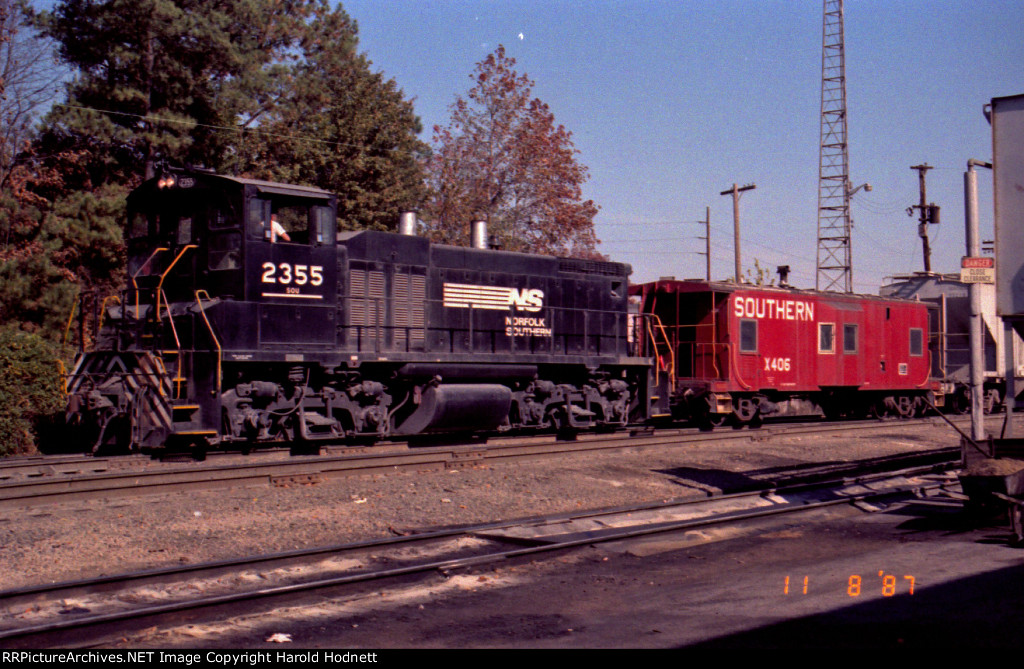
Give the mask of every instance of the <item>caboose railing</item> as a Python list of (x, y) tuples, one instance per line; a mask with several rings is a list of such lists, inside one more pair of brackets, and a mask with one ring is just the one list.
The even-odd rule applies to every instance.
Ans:
[[(655, 314), (644, 314), (648, 336), (652, 346), (652, 351), (655, 362), (654, 368), (655, 374), (654, 382), (657, 387), (660, 383), (660, 378), (663, 367), (663, 359), (660, 351), (663, 346), (669, 357), (667, 369), (670, 387), (674, 387), (676, 378), (676, 353), (666, 330), (659, 317)], [(662, 336), (659, 345), (658, 335)]]

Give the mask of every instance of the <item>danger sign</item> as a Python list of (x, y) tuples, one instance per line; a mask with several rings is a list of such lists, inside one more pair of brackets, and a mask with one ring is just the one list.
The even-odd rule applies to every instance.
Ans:
[(988, 257), (963, 257), (961, 263), (961, 281), (965, 283), (986, 283), (995, 284), (994, 262), (994, 258)]

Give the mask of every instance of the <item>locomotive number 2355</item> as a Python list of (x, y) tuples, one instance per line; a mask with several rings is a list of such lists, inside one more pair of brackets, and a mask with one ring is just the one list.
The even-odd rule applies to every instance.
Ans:
[(261, 281), (270, 284), (290, 284), (320, 286), (323, 282), (323, 266), (292, 265), (288, 263), (280, 263), (276, 265), (271, 262), (265, 262), (262, 266), (263, 271)]

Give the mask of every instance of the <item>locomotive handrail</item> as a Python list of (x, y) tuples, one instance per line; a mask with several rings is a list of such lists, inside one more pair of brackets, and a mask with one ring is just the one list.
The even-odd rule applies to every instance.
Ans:
[(160, 296), (162, 293), (162, 286), (167, 275), (181, 258), (189, 249), (198, 248), (198, 245), (190, 244), (182, 248), (182, 249), (161, 276), (157, 288), (157, 294), (156, 315), (157, 321), (161, 321), (160, 310)]
[[(444, 346), (445, 352), (504, 352), (516, 354), (538, 354), (567, 355), (602, 354), (616, 355), (626, 338), (624, 322), (625, 314), (611, 309), (582, 311), (574, 308), (546, 307), (553, 321), (565, 316), (574, 317), (579, 312), (581, 331), (564, 333), (558, 332), (541, 336), (507, 336), (508, 324), (481, 327), (481, 315), (495, 311), (466, 308), (465, 321), (458, 326), (448, 323), (437, 325), (422, 323), (417, 325), (399, 324), (387, 324), (386, 316), (394, 310), (389, 304), (398, 301), (387, 297), (349, 297), (349, 304), (356, 300), (365, 305), (365, 316), (341, 326), (348, 334), (356, 351), (361, 353), (399, 351), (435, 351), (437, 346)], [(595, 319), (606, 314), (618, 318), (618, 325), (608, 330), (594, 327)], [(435, 343), (432, 337), (436, 332), (445, 335), (445, 344)], [(424, 300), (424, 306), (444, 304), (441, 300)], [(638, 335), (642, 340), (645, 336), (642, 325), (638, 325)], [(520, 312), (511, 309), (504, 314), (514, 316)], [(646, 323), (648, 319), (640, 319), (640, 323)]]
[(118, 304), (121, 304), (121, 298), (116, 294), (112, 294), (105, 297), (101, 304), (99, 315), (99, 320), (97, 324), (97, 334), (102, 330), (103, 319), (108, 301), (112, 299), (116, 300)]
[(143, 269), (147, 267), (152, 260), (158, 253), (170, 250), (164, 247), (159, 247), (153, 251), (147, 259), (131, 277), (132, 282), (135, 290), (135, 302), (136, 310), (135, 314), (137, 321), (140, 317), (139, 291), (136, 279)]
[(216, 383), (218, 396), (221, 392), (221, 375), (222, 349), (205, 312), (200, 297), (200, 293), (205, 294), (208, 301), (212, 301), (212, 299), (207, 291), (203, 289), (197, 289), (195, 292), (196, 302), (205, 323), (217, 349), (217, 358)]
[(169, 304), (166, 296), (161, 289), (159, 292), (163, 295), (165, 306), (168, 312), (168, 319), (170, 324), (176, 347), (177, 365), (177, 371), (175, 377), (175, 399), (180, 399), (181, 389), (181, 367), (182, 363), (181, 346), (180, 340)]

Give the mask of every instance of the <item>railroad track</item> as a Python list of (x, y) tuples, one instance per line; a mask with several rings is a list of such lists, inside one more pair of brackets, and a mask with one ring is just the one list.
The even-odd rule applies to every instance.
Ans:
[[(284, 486), (316, 483), (337, 477), (412, 470), (417, 471), (454, 469), (526, 459), (628, 449), (660, 448), (741, 439), (759, 441), (780, 437), (824, 435), (831, 433), (849, 434), (874, 430), (914, 431), (923, 421), (846, 421), (837, 423), (778, 424), (756, 430), (718, 430), (711, 432), (676, 428), (653, 431), (602, 435), (587, 434), (574, 441), (558, 441), (554, 437), (498, 439), (491, 443), (410, 448), (403, 444), (386, 444), (378, 447), (349, 449), (333, 446), (327, 455), (289, 458), (281, 457), (235, 458), (230, 462), (190, 463), (155, 463), (139, 455), (126, 458), (68, 458), (61, 465), (44, 460), (11, 466), (21, 468), (21, 475), (0, 483), (0, 511), (93, 499), (105, 499), (161, 493), (272, 485)], [(0, 480), (10, 471), (0, 465)], [(926, 417), (933, 425), (942, 419)]]
[(757, 490), (610, 509), (596, 510), (465, 527), (428, 530), (400, 537), (234, 560), (133, 573), (0, 592), (0, 647), (18, 648), (97, 645), (153, 627), (161, 629), (185, 623), (194, 624), (284, 606), (299, 606), (313, 600), (354, 598), (397, 582), (443, 579), (466, 570), (494, 564), (514, 564), (590, 544), (741, 523), (754, 523), (773, 516), (802, 513), (831, 506), (852, 504), (869, 511), (897, 501), (927, 497), (955, 504), (956, 479), (945, 471), (950, 453), (930, 452), (819, 467), (814, 473), (803, 468), (771, 472), (770, 483)]

